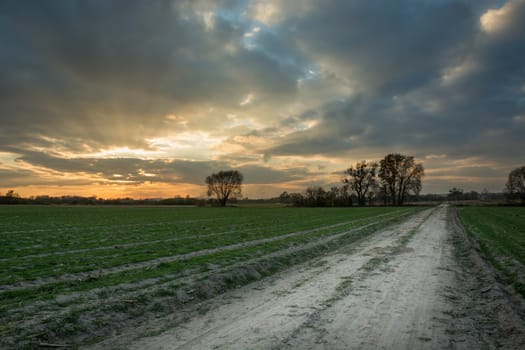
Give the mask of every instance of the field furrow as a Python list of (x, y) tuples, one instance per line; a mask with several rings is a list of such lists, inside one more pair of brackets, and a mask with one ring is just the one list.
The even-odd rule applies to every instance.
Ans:
[[(340, 232), (331, 230), (340, 228), (344, 232), (350, 228), (363, 223), (365, 224), (360, 228), (365, 228), (371, 225), (375, 225), (378, 220), (388, 220), (388, 217), (395, 214), (382, 214), (364, 219), (358, 219), (311, 229), (289, 233), (267, 238), (248, 240), (239, 243), (231, 244), (224, 244), (231, 242), (231, 238), (221, 243), (223, 244), (217, 247), (197, 250), (182, 254), (161, 257), (137, 262), (133, 262), (133, 253), (137, 250), (129, 251), (127, 255), (120, 253), (115, 260), (105, 255), (96, 258), (103, 261), (95, 265), (98, 269), (85, 272), (71, 273), (75, 271), (71, 265), (67, 266), (69, 273), (54, 277), (46, 278), (40, 278), (36, 280), (9, 284), (10, 285), (0, 285), (0, 292), (19, 290), (32, 287), (37, 287), (52, 283), (98, 278), (108, 275), (133, 270), (148, 268), (161, 264), (169, 263), (186, 260), (197, 257), (259, 245), (294, 237), (316, 233), (336, 234)], [(105, 266), (111, 265), (114, 260), (121, 261), (123, 256), (129, 257), (129, 262), (123, 265), (118, 265), (106, 268)], [(149, 257), (154, 257), (163, 252), (162, 245), (154, 252), (150, 252)], [(61, 263), (55, 259), (52, 264)], [(39, 267), (41, 273), (42, 271), (42, 263)], [(91, 260), (96, 257), (90, 256)], [(387, 219), (382, 218), (387, 215)], [(83, 260), (88, 260), (85, 256)], [(208, 242), (204, 241), (206, 246)], [(396, 212), (395, 215), (401, 214)]]
[[(15, 246), (20, 234), (20, 249), (14, 253), (2, 255), (0, 279), (0, 335), (7, 344), (23, 344), (30, 346), (35, 339), (48, 340), (59, 334), (83, 342), (94, 337), (108, 324), (120, 318), (128, 320), (141, 319), (167, 313), (192, 300), (199, 300), (283, 269), (298, 262), (366, 237), (381, 228), (419, 210), (414, 208), (308, 209), (283, 208), (265, 209), (233, 208), (49, 208), (19, 207), (16, 212), (17, 220), (9, 216), (9, 208), (0, 208), (0, 215), (7, 223), (2, 232), (3, 253)], [(80, 225), (86, 223), (81, 212), (107, 234), (106, 221), (112, 228), (110, 237), (103, 238), (88, 225), (84, 232)], [(41, 218), (42, 228), (27, 227), (32, 215)], [(144, 221), (142, 240), (138, 232), (142, 230), (137, 218)], [(168, 225), (148, 225), (158, 220)], [(107, 242), (120, 244), (118, 248), (112, 247)], [(170, 220), (165, 219), (169, 213), (174, 217)], [(93, 245), (99, 236), (99, 246)], [(130, 210), (138, 214), (130, 217)], [(123, 225), (110, 224), (117, 221)]]
[(485, 256), (487, 257), (495, 268), (500, 271), (502, 277), (506, 282), (510, 284), (525, 298), (525, 208), (521, 207), (466, 207), (459, 210), (459, 214), (462, 222), (466, 230), (477, 243)]

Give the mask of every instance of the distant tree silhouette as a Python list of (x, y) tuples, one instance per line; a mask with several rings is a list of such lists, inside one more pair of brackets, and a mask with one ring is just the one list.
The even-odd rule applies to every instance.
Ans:
[(447, 197), (450, 200), (457, 201), (463, 199), (464, 194), (463, 190), (455, 187), (453, 187), (453, 188), (449, 190), (449, 193)]
[(368, 163), (364, 161), (357, 163), (346, 170), (345, 173), (351, 177), (343, 179), (343, 183), (348, 184), (350, 189), (356, 192), (359, 207), (360, 206), (364, 206), (368, 197), (370, 201), (373, 197), (373, 192), (376, 188), (376, 174), (378, 166), (376, 163)]
[(5, 197), (10, 198), (20, 198), (20, 195), (16, 192), (13, 190), (8, 190), (5, 196)]
[(508, 178), (505, 189), (505, 193), (508, 200), (519, 200), (521, 205), (525, 205), (525, 166), (516, 168), (509, 173)]
[[(402, 205), (409, 196), (413, 200), (417, 199), (422, 189), (422, 178), (424, 174), (423, 164), (415, 162), (414, 157), (395, 153), (386, 155), (380, 164), (364, 161), (359, 162), (344, 171), (349, 177), (342, 180), (343, 186), (339, 187), (335, 186), (327, 190), (317, 186), (310, 186), (302, 193), (293, 193), (283, 192), (279, 197), (280, 203), (290, 203), (296, 206), (352, 206), (356, 198), (358, 205), (362, 206), (367, 203), (382, 202), (386, 205), (390, 200), (393, 205)], [(438, 195), (438, 200), (445, 198)]]
[(380, 178), (387, 195), (392, 199), (392, 205), (403, 205), (405, 200), (411, 192), (418, 196), (422, 188), (422, 184), (421, 180), (424, 175), (424, 169), (422, 163), (416, 163), (413, 156), (408, 156), (395, 153), (386, 155), (380, 162), (379, 178)]
[(236, 198), (241, 196), (242, 192), (242, 188), (243, 176), (239, 171), (235, 170), (229, 170), (227, 171), (220, 171), (211, 175), (206, 177), (205, 182), (208, 188), (207, 194), (210, 196), (215, 195), (218, 201), (221, 206), (226, 206), (227, 201), (232, 198)]
[(305, 196), (306, 205), (309, 206), (315, 207), (319, 207), (326, 206), (326, 191), (321, 187), (315, 186), (311, 186), (306, 189)]
[(282, 203), (287, 204), (291, 202), (291, 198), (290, 194), (286, 191), (285, 191), (280, 194), (279, 199), (280, 203)]
[(316, 186), (310, 186), (302, 193), (293, 193), (283, 192), (279, 197), (280, 203), (289, 204), (300, 207), (331, 207), (352, 206), (352, 196), (348, 191), (348, 186), (346, 184), (340, 187), (334, 186), (327, 190), (322, 187)]

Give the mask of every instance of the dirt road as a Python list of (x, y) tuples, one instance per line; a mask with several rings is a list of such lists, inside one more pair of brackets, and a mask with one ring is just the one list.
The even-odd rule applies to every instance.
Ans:
[(451, 234), (447, 223), (448, 207), (441, 206), (418, 213), (403, 223), (382, 231), (361, 242), (267, 279), (236, 290), (202, 304), (199, 312), (185, 322), (158, 335), (137, 340), (125, 345), (126, 335), (113, 342), (98, 344), (103, 347), (121, 346), (134, 349), (448, 349), (477, 349), (490, 348), (472, 325), (475, 320), (458, 311), (462, 291), (456, 287), (457, 281), (455, 272), (458, 267), (452, 253)]

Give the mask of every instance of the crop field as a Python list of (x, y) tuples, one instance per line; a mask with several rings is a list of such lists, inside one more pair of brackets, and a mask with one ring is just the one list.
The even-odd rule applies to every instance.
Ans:
[(0, 209), (0, 347), (31, 347), (66, 339), (70, 345), (89, 343), (118, 332), (118, 324), (132, 325), (136, 322), (172, 313), (184, 304), (210, 297), (230, 288), (255, 280), (362, 238), (419, 210), (415, 208), (196, 208), (170, 207), (67, 207), (7, 206)]
[(525, 208), (521, 207), (462, 207), (459, 212), (461, 220), (466, 230), (478, 243), (485, 256), (489, 259), (496, 269), (500, 271), (506, 282), (510, 284), (525, 298)]

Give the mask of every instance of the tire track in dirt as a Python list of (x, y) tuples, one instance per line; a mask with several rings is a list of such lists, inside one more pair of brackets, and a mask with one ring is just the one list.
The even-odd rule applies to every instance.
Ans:
[[(446, 267), (452, 265), (452, 257), (447, 241), (449, 237), (446, 228), (446, 207), (440, 207), (418, 228), (413, 239), (405, 246), (386, 250), (387, 255), (381, 260), (376, 256), (372, 267), (365, 265), (360, 274), (353, 275), (352, 283), (340, 296), (336, 295), (333, 302), (316, 315), (309, 327), (300, 327), (294, 336), (285, 340), (282, 348), (308, 348), (315, 344), (332, 349), (446, 349), (453, 348), (454, 340), (448, 332), (454, 321), (448, 314), (453, 306), (447, 302), (444, 287), (453, 284), (454, 274)], [(480, 344), (474, 339), (469, 339), (468, 349), (479, 348)]]
[[(50, 317), (49, 309), (51, 305), (67, 303), (70, 307), (64, 307), (52, 313), (54, 318), (60, 317), (69, 313), (86, 309), (97, 310), (125, 300), (134, 300), (144, 295), (150, 295), (163, 288), (169, 288), (175, 284), (183, 284), (190, 285), (196, 281), (202, 280), (221, 273), (233, 273), (237, 269), (241, 269), (252, 264), (256, 265), (260, 262), (296, 254), (313, 249), (350, 234), (357, 234), (366, 228), (360, 228), (331, 235), (297, 246), (293, 246), (259, 257), (243, 261), (223, 267), (218, 267), (202, 273), (182, 274), (169, 276), (163, 276), (162, 280), (158, 278), (153, 278), (134, 283), (127, 283), (110, 287), (97, 288), (89, 291), (58, 295), (53, 299), (46, 301), (42, 301), (26, 306), (21, 306), (18, 310), (12, 309), (13, 314), (17, 312), (24, 314), (23, 328), (35, 327), (46, 319)], [(108, 297), (100, 298), (99, 293), (107, 293)], [(367, 236), (359, 240), (367, 240)], [(382, 222), (376, 221), (376, 225)]]
[(461, 223), (456, 209), (452, 207), (449, 222), (449, 227), (454, 233), (455, 255), (463, 268), (455, 271), (457, 279), (461, 281), (459, 297), (452, 300), (456, 305), (463, 306), (457, 308), (454, 313), (457, 321), (455, 331), (461, 334), (468, 333), (483, 340), (487, 344), (487, 348), (516, 349), (525, 349), (525, 300), (509, 285), (504, 283), (505, 278), (501, 276), (501, 272), (496, 269), (483, 253), (477, 241), (467, 234)]
[[(329, 349), (346, 348), (343, 342), (335, 343), (325, 343), (330, 338), (322, 336), (332, 328), (326, 327), (325, 315), (339, 308), (336, 304), (342, 300), (357, 298), (349, 291), (354, 291), (352, 285), (358, 280), (363, 283), (376, 272), (380, 271), (379, 275), (390, 274), (376, 269), (384, 264), (389, 265), (405, 253), (402, 248), (415, 231), (416, 237), (421, 235), (419, 228), (445, 209), (439, 208), (421, 212), (402, 223), (383, 230), (357, 244), (342, 248), (339, 252), (317, 259), (301, 267), (291, 269), (276, 276), (229, 293), (212, 301), (204, 303), (202, 307), (210, 309), (205, 316), (199, 315), (191, 320), (156, 337), (141, 339), (129, 345), (130, 340), (139, 337), (143, 331), (155, 329), (162, 329), (167, 320), (160, 320), (156, 326), (150, 322), (144, 330), (134, 329), (132, 334), (124, 332), (124, 336), (110, 339), (94, 346), (94, 348), (119, 347), (141, 349), (200, 349), (204, 348), (235, 349), (325, 348)], [(349, 318), (353, 318), (356, 314), (345, 314)]]
[(109, 348), (182, 350), (195, 349), (388, 349), (520, 349), (525, 345), (524, 301), (497, 280), (497, 276), (462, 230), (453, 209), (444, 205), (415, 214), (401, 223), (382, 230), (329, 254), (289, 269), (273, 276), (207, 301), (192, 305), (173, 314), (132, 329), (124, 329), (122, 334), (83, 348), (90, 349), (105, 349)]

